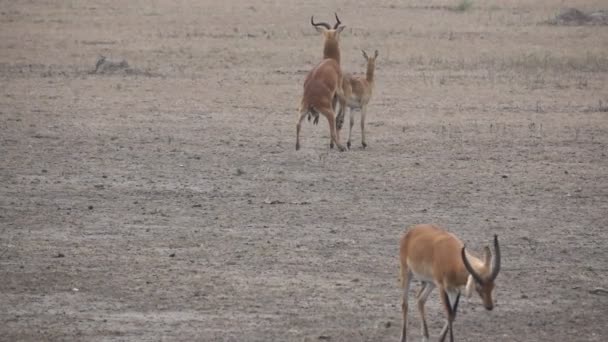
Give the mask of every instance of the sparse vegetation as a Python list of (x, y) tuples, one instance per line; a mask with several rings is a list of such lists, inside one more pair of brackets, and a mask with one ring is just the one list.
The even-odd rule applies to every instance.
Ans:
[(129, 64), (125, 59), (115, 60), (110, 59), (102, 55), (98, 59), (96, 63), (94, 71), (91, 73), (110, 73), (120, 71), (124, 71), (129, 69)]
[(455, 11), (464, 12), (472, 8), (473, 4), (473, 1), (471, 0), (461, 0), (459, 4), (454, 7), (454, 9)]
[(559, 14), (552, 18), (547, 21), (549, 24), (556, 25), (574, 26), (589, 25), (608, 25), (608, 11), (602, 10), (597, 11), (589, 13), (584, 12), (575, 8), (567, 8), (561, 10)]

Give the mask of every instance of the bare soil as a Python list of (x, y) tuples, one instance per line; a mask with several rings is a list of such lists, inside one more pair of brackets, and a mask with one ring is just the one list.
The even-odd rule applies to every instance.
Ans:
[[(397, 252), (399, 238), (410, 224), (430, 222), (447, 227), (478, 253), (498, 233), (504, 257), (493, 312), (485, 311), (476, 297), (462, 301), (454, 332), (459, 341), (607, 341), (608, 333), (608, 183), (608, 32), (604, 26), (558, 26), (545, 24), (561, 10), (561, 1), (476, 1), (466, 11), (456, 11), (457, 1), (204, 1), (81, 1), (4, 1), (0, 7), (0, 341), (398, 341), (401, 323)], [(367, 149), (361, 149), (359, 124), (355, 125), (352, 151), (330, 150), (327, 123), (304, 124), (302, 150), (295, 152), (295, 120), (305, 74), (321, 59), (322, 39), (309, 24), (310, 15), (329, 22), (336, 10), (347, 28), (342, 35), (342, 68), (351, 72), (364, 72), (360, 49), (378, 50), (375, 92), (369, 107)], [(436, 292), (426, 306), (433, 340), (444, 323)], [(589, 13), (605, 9), (605, 1), (571, 1), (564, 5)], [(420, 340), (419, 314), (410, 306), (410, 340)], [(116, 63), (107, 68), (95, 69), (101, 55)]]

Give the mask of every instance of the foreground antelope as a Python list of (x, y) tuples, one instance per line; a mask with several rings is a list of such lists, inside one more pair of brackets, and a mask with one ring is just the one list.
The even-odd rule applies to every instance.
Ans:
[(485, 247), (485, 255), (483, 260), (473, 256), (466, 251), (462, 242), (454, 235), (434, 225), (423, 224), (414, 226), (401, 238), (400, 246), (401, 282), (403, 290), (403, 300), (402, 305), (403, 319), (402, 342), (406, 341), (407, 325), (408, 293), (413, 275), (422, 282), (422, 286), (417, 296), (417, 302), (422, 321), (422, 334), (425, 342), (429, 337), (425, 314), (424, 305), (429, 295), (436, 286), (439, 290), (440, 297), (447, 314), (447, 320), (440, 334), (439, 341), (444, 341), (448, 330), (450, 334), (450, 341), (453, 341), (452, 323), (455, 318), (460, 297), (461, 289), (466, 283), (465, 294), (469, 298), (474, 288), (479, 295), (486, 310), (492, 310), (494, 305), (492, 295), (495, 286), (494, 282), (500, 270), (500, 251), (497, 236), (494, 236), (494, 259), (491, 253), (489, 247)]
[(341, 103), (345, 101), (342, 89), (343, 78), (340, 63), (339, 36), (345, 26), (340, 26), (341, 23), (336, 13), (336, 23), (333, 28), (329, 24), (322, 22), (316, 24), (311, 16), (311, 23), (317, 31), (323, 34), (324, 38), (324, 59), (311, 70), (307, 75), (304, 84), (304, 89), (299, 110), (299, 116), (296, 129), (296, 150), (300, 149), (299, 135), (300, 137), (301, 123), (307, 114), (315, 116), (315, 121), (318, 121), (319, 112), (327, 118), (330, 130), (330, 147), (336, 146), (340, 151), (344, 151), (345, 147), (341, 143), (336, 129), (335, 98), (340, 98)]
[(343, 83), (344, 95), (346, 99), (346, 107), (341, 106), (339, 115), (338, 126), (338, 132), (341, 128), (345, 110), (350, 109), (350, 120), (349, 133), (346, 147), (351, 148), (351, 140), (352, 130), (354, 123), (354, 118), (353, 109), (359, 109), (361, 112), (361, 136), (363, 148), (367, 147), (365, 136), (365, 121), (367, 110), (367, 106), (371, 98), (374, 85), (374, 80), (375, 62), (378, 55), (377, 49), (373, 57), (369, 57), (366, 52), (362, 50), (362, 53), (367, 63), (366, 73), (365, 77), (355, 76), (349, 74), (345, 74)]

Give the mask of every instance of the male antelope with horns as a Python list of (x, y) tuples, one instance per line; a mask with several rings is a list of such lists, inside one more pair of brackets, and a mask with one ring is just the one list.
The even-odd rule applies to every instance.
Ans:
[(439, 341), (444, 341), (449, 329), (450, 341), (453, 341), (452, 324), (455, 318), (462, 287), (465, 286), (465, 295), (469, 298), (474, 288), (482, 300), (484, 307), (488, 310), (492, 310), (494, 306), (492, 293), (495, 286), (494, 282), (500, 270), (500, 251), (497, 236), (494, 236), (494, 258), (488, 246), (484, 248), (485, 255), (483, 260), (473, 256), (466, 251), (463, 243), (454, 235), (434, 225), (424, 224), (411, 227), (401, 239), (400, 246), (401, 284), (403, 289), (403, 298), (402, 307), (403, 319), (402, 342), (406, 341), (407, 331), (408, 293), (413, 276), (422, 282), (422, 287), (418, 293), (417, 298), (418, 308), (421, 316), (423, 341), (428, 341), (429, 335), (425, 315), (424, 305), (429, 295), (436, 286), (439, 290), (441, 300), (447, 315), (447, 320), (440, 334)]
[(342, 87), (343, 78), (340, 63), (339, 36), (345, 26), (340, 26), (341, 23), (336, 13), (336, 23), (333, 28), (328, 24), (324, 22), (314, 23), (314, 17), (311, 17), (311, 23), (324, 37), (324, 59), (311, 70), (306, 77), (304, 84), (304, 89), (299, 110), (299, 116), (296, 129), (296, 151), (300, 148), (300, 136), (301, 124), (306, 115), (311, 115), (315, 116), (315, 122), (318, 122), (319, 113), (325, 116), (328, 121), (330, 132), (330, 147), (336, 146), (340, 151), (344, 151), (345, 147), (341, 144), (336, 128), (335, 97), (339, 98), (341, 103), (345, 102)]

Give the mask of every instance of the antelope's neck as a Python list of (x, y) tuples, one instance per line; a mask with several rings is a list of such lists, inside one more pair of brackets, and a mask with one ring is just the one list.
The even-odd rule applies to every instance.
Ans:
[(366, 73), (366, 79), (370, 84), (374, 82), (374, 72), (375, 66), (369, 63), (368, 62)]
[(335, 40), (327, 40), (324, 45), (324, 49), (323, 53), (324, 59), (333, 59), (340, 63), (340, 52), (338, 42)]

